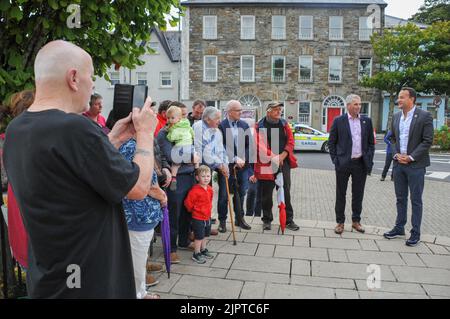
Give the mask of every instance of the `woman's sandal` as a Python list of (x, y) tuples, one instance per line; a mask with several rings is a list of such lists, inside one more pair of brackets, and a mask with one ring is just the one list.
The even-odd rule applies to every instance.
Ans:
[(160, 295), (153, 293), (147, 293), (145, 297), (142, 299), (160, 299)]

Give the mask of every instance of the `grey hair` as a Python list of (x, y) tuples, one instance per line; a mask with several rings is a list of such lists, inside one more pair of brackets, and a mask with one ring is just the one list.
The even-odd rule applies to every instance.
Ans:
[(226, 110), (227, 112), (230, 111), (230, 110), (232, 106), (232, 105), (237, 104), (241, 105), (241, 103), (237, 100), (230, 100), (226, 105)]
[(354, 99), (361, 99), (360, 96), (359, 96), (355, 94), (351, 94), (347, 96), (346, 99), (346, 103), (347, 105), (352, 103)]
[(209, 106), (205, 108), (203, 112), (202, 119), (205, 120), (209, 119), (210, 120), (214, 120), (218, 113), (220, 114), (220, 112), (217, 108), (210, 106)]

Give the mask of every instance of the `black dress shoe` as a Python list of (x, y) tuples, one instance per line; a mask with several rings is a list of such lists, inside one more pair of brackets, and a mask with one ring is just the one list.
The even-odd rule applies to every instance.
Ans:
[(227, 231), (226, 226), (226, 222), (220, 222), (219, 224), (218, 231), (221, 233), (225, 233)]
[(250, 230), (251, 228), (251, 226), (247, 224), (245, 220), (243, 218), (241, 222), (239, 225), (239, 227), (245, 230)]
[(271, 223), (267, 222), (266, 221), (263, 225), (263, 230), (271, 230)]

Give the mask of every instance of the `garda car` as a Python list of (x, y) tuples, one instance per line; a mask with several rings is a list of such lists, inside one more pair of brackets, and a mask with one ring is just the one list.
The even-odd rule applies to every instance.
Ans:
[(304, 124), (293, 124), (293, 130), (295, 142), (294, 150), (315, 150), (325, 152), (329, 152), (328, 145), (329, 133), (324, 133), (309, 126)]

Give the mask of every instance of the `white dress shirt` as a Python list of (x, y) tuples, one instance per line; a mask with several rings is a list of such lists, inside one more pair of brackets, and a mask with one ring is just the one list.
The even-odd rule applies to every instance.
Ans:
[(403, 111), (400, 120), (399, 127), (400, 135), (399, 133), (400, 153), (403, 154), (407, 154), (407, 149), (409, 137), (410, 128), (413, 117), (416, 107), (415, 105), (407, 114), (405, 118)]

